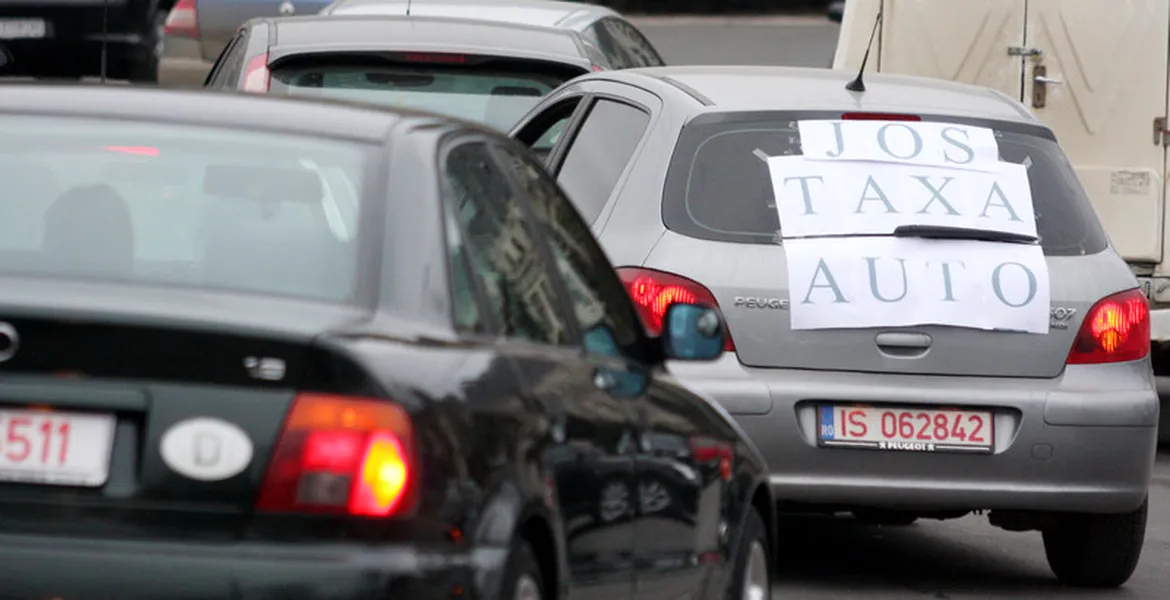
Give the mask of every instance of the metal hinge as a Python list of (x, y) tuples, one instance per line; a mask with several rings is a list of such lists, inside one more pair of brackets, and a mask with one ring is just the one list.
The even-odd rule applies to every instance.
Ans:
[(1170, 147), (1170, 130), (1167, 130), (1167, 117), (1156, 117), (1153, 121), (1153, 144), (1165, 147)]
[(1042, 51), (1038, 49), (1018, 46), (1008, 46), (1007, 50), (1008, 56), (1034, 57), (1042, 55)]

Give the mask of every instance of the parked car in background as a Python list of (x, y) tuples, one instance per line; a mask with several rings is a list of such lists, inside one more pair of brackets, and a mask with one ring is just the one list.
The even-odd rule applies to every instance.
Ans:
[(664, 64), (657, 50), (641, 31), (618, 12), (598, 4), (544, 0), (338, 0), (322, 10), (321, 14), (344, 15), (406, 15), (424, 17), (460, 17), (478, 20), (563, 28), (579, 33), (590, 43), (600, 49), (606, 60), (607, 68), (615, 69), (660, 66)]
[(251, 0), (244, 2), (237, 0), (178, 0), (166, 18), (157, 78), (163, 85), (194, 88), (202, 86), (212, 66), (236, 33), (242, 23), (253, 18), (315, 14), (329, 4), (329, 0)]
[(0, 77), (27, 77), (65, 79), (94, 77), (150, 83), (156, 80), (163, 33), (163, 22), (174, 0), (138, 0), (131, 2), (99, 2), (75, 0), (48, 2), (33, 0), (14, 0), (0, 4)]
[[(767, 599), (774, 510), (764, 459), (725, 412), (679, 385), (663, 368), (666, 360), (709, 360), (721, 353), (723, 324), (715, 310), (694, 304), (672, 306), (665, 336), (647, 337), (620, 280), (579, 215), (538, 162), (513, 141), (482, 127), (425, 113), (247, 95), (105, 86), (79, 87), (19, 85), (0, 93), (0, 197), (0, 414), (7, 442), (0, 460), (0, 574), (4, 597), (218, 598), (236, 591), (259, 597), (546, 599), (565, 597)], [(152, 576), (131, 576), (147, 563)]]
[(280, 95), (332, 98), (427, 110), (486, 124), (504, 132), (548, 93), (573, 77), (608, 66), (601, 54), (574, 31), (550, 27), (446, 17), (352, 15), (252, 19), (241, 27), (209, 75), (207, 87)]
[[(1117, 587), (1131, 577), (1141, 552), (1157, 435), (1158, 399), (1150, 366), (1149, 307), (1133, 275), (1114, 249), (1054, 134), (1015, 99), (974, 86), (913, 77), (866, 75), (863, 87), (852, 83), (857, 73), (820, 69), (696, 66), (591, 73), (549, 95), (513, 129), (512, 136), (539, 153), (601, 241), (652, 333), (662, 330), (665, 311), (676, 301), (720, 306), (731, 333), (724, 357), (710, 364), (670, 366), (680, 379), (718, 399), (754, 439), (769, 462), (774, 494), (793, 510), (850, 511), (866, 521), (903, 525), (921, 517), (949, 519), (988, 509), (990, 524), (1013, 531), (1040, 530), (1050, 567), (1061, 581), (1084, 587)], [(944, 166), (979, 154), (978, 171)], [(1001, 192), (1013, 196), (1012, 211), (998, 204)], [(833, 143), (857, 153), (847, 162)], [(1017, 272), (1007, 296), (1004, 272)]]

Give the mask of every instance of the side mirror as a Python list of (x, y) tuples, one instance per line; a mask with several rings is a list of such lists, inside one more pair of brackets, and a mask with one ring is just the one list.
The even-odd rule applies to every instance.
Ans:
[(696, 304), (674, 303), (668, 307), (664, 320), (664, 328), (660, 339), (663, 346), (663, 354), (667, 359), (701, 361), (714, 360), (722, 354), (725, 343), (724, 324), (717, 310)]
[(828, 9), (827, 16), (830, 21), (837, 23), (842, 23), (843, 19), (844, 5), (844, 0), (835, 0), (829, 4)]

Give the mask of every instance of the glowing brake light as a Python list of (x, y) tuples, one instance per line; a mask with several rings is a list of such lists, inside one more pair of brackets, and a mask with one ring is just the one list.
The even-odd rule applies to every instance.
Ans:
[(265, 53), (252, 58), (247, 65), (245, 71), (245, 75), (242, 87), (242, 91), (263, 94), (269, 92), (270, 74), (268, 67), (268, 55)]
[[(633, 301), (645, 328), (650, 336), (657, 336), (661, 334), (666, 311), (672, 303), (687, 303), (704, 305), (718, 309), (718, 304), (713, 294), (701, 284), (677, 275), (649, 269), (624, 267), (617, 269), (618, 274)], [(735, 347), (729, 332), (725, 332), (726, 338), (724, 351), (734, 351)]]
[(887, 113), (861, 112), (851, 112), (849, 113), (844, 113), (841, 118), (844, 120), (872, 120), (895, 121), (921, 121), (921, 117), (916, 115)]
[(1150, 351), (1150, 322), (1148, 301), (1139, 289), (1132, 289), (1100, 299), (1086, 314), (1068, 357), (1067, 364), (1098, 364), (1138, 360), (1147, 356)]
[(311, 394), (298, 394), (280, 437), (257, 501), (257, 510), (269, 512), (319, 513), (369, 517), (385, 517), (401, 513), (407, 506), (416, 477), (412, 460), (413, 429), (410, 418), (403, 408), (387, 400)]
[(164, 23), (164, 34), (199, 39), (197, 0), (179, 0), (170, 11)]

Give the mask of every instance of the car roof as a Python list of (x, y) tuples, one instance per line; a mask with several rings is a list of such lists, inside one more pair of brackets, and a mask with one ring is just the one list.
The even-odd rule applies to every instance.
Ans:
[(436, 16), (463, 16), (479, 20), (496, 21), (550, 27), (582, 29), (601, 18), (618, 15), (612, 9), (596, 4), (550, 0), (338, 0), (325, 10), (335, 11), (340, 9), (346, 12), (332, 14), (405, 15), (406, 7), (410, 6), (411, 16), (425, 17)]
[(449, 17), (313, 15), (268, 19), (276, 27), (275, 48), (283, 52), (324, 50), (341, 51), (368, 50), (400, 50), (450, 52), (529, 58), (585, 66), (589, 63), (575, 33), (557, 28)]
[(872, 73), (865, 73), (866, 92), (847, 91), (845, 85), (856, 77), (856, 73), (822, 68), (758, 66), (675, 66), (642, 68), (600, 73), (596, 76), (618, 79), (626, 78), (658, 81), (650, 85), (671, 85), (693, 96), (708, 111), (729, 112), (775, 110), (829, 110), (926, 114), (945, 114), (1032, 123), (1040, 122), (1021, 103), (1003, 93), (983, 87), (930, 78)]
[(89, 84), (59, 84), (6, 82), (0, 84), (0, 114), (123, 119), (131, 121), (155, 121), (234, 128), (244, 130), (265, 130), (376, 143), (385, 140), (389, 129), (406, 118), (421, 118), (433, 121), (440, 118), (426, 113), (408, 110), (379, 108), (352, 103), (224, 92), (201, 89), (183, 90), (148, 87)]

